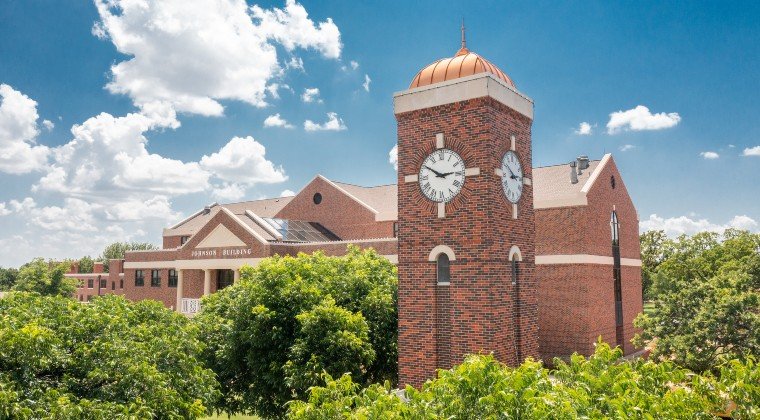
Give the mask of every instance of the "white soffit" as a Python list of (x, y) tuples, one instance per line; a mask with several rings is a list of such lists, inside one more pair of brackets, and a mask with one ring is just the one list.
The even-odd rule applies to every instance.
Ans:
[(533, 120), (533, 101), (513, 88), (489, 73), (479, 73), (474, 75), (394, 93), (394, 114), (396, 114), (488, 96), (527, 117)]
[(196, 248), (211, 248), (234, 247), (243, 247), (247, 246), (244, 242), (222, 224), (220, 224), (215, 228), (201, 241), (196, 246)]

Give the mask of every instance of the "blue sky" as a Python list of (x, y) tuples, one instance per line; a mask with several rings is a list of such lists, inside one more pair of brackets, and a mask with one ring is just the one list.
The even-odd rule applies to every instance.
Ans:
[(336, 180), (366, 185), (395, 183), (396, 173), (388, 158), (396, 139), (391, 94), (406, 88), (417, 71), (434, 60), (453, 55), (459, 47), (459, 20), (466, 19), (468, 47), (498, 65), (535, 104), (534, 166), (564, 163), (583, 153), (596, 158), (612, 151), (646, 228), (665, 228), (672, 234), (733, 226), (759, 230), (760, 204), (760, 2), (407, 2), (353, 2), (321, 1), (244, 3), (240, 0), (146, 2), (147, 7), (115, 8), (124, 2), (8, 1), (0, 5), (0, 266), (18, 265), (37, 255), (58, 258), (97, 254), (112, 240), (160, 241), (161, 228), (213, 201), (227, 202), (275, 196), (297, 190), (319, 173)]

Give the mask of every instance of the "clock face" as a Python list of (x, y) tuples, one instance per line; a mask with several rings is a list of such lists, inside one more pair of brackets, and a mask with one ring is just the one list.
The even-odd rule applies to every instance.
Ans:
[(504, 156), (501, 163), (502, 179), (502, 185), (506, 198), (512, 203), (517, 203), (521, 198), (523, 186), (523, 172), (522, 167), (517, 155), (514, 151), (507, 151)]
[(419, 182), (421, 190), (426, 197), (435, 202), (449, 202), (460, 192), (465, 180), (465, 164), (460, 155), (449, 149), (438, 149), (429, 155), (422, 164), (419, 174)]

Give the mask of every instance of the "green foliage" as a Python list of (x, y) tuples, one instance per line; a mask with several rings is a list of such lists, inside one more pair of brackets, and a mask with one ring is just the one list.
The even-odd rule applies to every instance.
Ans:
[(669, 257), (672, 252), (673, 242), (661, 229), (656, 231), (648, 231), (640, 235), (640, 242), (642, 266), (642, 280), (643, 296), (645, 300), (649, 300), (653, 299), (652, 288), (653, 278), (660, 264)]
[(18, 275), (18, 270), (14, 268), (4, 268), (0, 267), (0, 291), (6, 291), (11, 290), (16, 283)]
[(108, 273), (109, 267), (108, 262), (112, 259), (123, 259), (126, 251), (145, 250), (155, 250), (159, 248), (152, 243), (128, 242), (117, 242), (107, 245), (100, 257), (97, 259), (104, 262), (104, 271)]
[(94, 261), (91, 257), (87, 256), (81, 258), (78, 262), (78, 272), (81, 273), (92, 273), (94, 269)]
[(86, 305), (61, 297), (43, 297), (36, 294), (14, 293), (0, 301), (0, 418), (83, 418), (102, 419), (125, 418), (196, 418), (203, 415), (219, 395), (213, 372), (203, 367), (196, 357), (202, 349), (196, 326), (182, 316), (166, 309), (159, 303), (151, 301), (132, 303), (118, 296), (103, 296)]
[(760, 356), (760, 235), (743, 231), (727, 230), (722, 237), (714, 233), (702, 233), (691, 236), (683, 236), (674, 241), (667, 257), (662, 260), (654, 272), (652, 290), (655, 297), (655, 311), (641, 315), (633, 322), (644, 331), (634, 340), (639, 346), (656, 338), (653, 357), (670, 360), (697, 372), (716, 370), (724, 361), (736, 358), (744, 360), (749, 356)]
[(288, 417), (295, 419), (365, 419), (378, 418), (401, 419), (443, 418), (456, 419), (509, 419), (644, 418), (680, 418), (685, 419), (714, 418), (714, 414), (725, 410), (731, 399), (738, 405), (732, 414), (735, 418), (756, 418), (758, 407), (758, 377), (760, 370), (756, 364), (734, 361), (719, 379), (694, 374), (672, 363), (637, 360), (620, 362), (621, 351), (598, 342), (596, 353), (588, 358), (574, 355), (569, 362), (555, 361), (556, 370), (550, 371), (531, 359), (516, 368), (506, 367), (489, 355), (470, 356), (461, 365), (450, 370), (442, 370), (436, 379), (429, 381), (419, 390), (407, 386), (405, 391), (407, 402), (402, 401), (389, 386), (373, 385), (363, 389), (347, 375), (335, 380), (326, 375), (326, 385), (311, 388), (308, 401), (293, 401), (288, 408)]
[(16, 291), (35, 292), (47, 296), (60, 296), (71, 297), (76, 289), (76, 280), (64, 276), (70, 268), (70, 263), (66, 262), (55, 265), (46, 261), (41, 258), (37, 258), (32, 261), (22, 266), (19, 271), (16, 283), (12, 289)]
[(255, 268), (247, 267), (241, 270), (241, 282), (204, 299), (202, 312), (195, 318), (202, 331), (202, 340), (210, 345), (204, 353), (207, 365), (217, 373), (224, 397), (219, 408), (231, 412), (255, 412), (264, 416), (281, 416), (288, 400), (305, 398), (308, 387), (323, 383), (321, 376), (324, 372), (337, 377), (349, 371), (359, 384), (397, 380), (397, 312), (396, 308), (397, 272), (394, 265), (373, 251), (364, 251), (352, 246), (345, 257), (328, 257), (319, 251), (310, 255), (300, 254), (296, 257), (274, 257), (264, 260)]

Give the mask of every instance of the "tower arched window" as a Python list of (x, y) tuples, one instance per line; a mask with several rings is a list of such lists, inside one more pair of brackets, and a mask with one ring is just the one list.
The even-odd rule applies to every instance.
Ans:
[(623, 346), (624, 339), (623, 334), (623, 316), (622, 293), (622, 280), (621, 259), (619, 229), (619, 221), (616, 211), (613, 209), (610, 222), (612, 242), (613, 270), (615, 308), (616, 340), (618, 346)]
[(613, 246), (619, 244), (619, 224), (618, 217), (616, 211), (613, 210), (611, 215), (611, 219), (610, 223), (611, 227), (611, 232), (613, 244)]
[(450, 284), (450, 259), (446, 253), (440, 253), (437, 257), (436, 261), (437, 265), (437, 282), (440, 286), (440, 284)]

